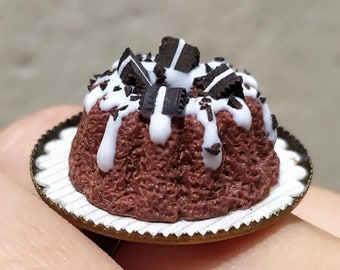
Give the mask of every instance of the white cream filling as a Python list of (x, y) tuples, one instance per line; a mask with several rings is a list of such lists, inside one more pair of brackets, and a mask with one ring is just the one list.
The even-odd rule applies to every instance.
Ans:
[(235, 71), (231, 70), (233, 69), (229, 69), (216, 76), (206, 89), (204, 89), (204, 92), (208, 92), (221, 80)]
[(171, 70), (172, 69), (175, 69), (175, 67), (181, 54), (185, 44), (185, 41), (183, 39), (179, 39), (178, 45), (174, 56), (170, 65)]
[(148, 83), (151, 85), (151, 83), (149, 79), (149, 78), (146, 77), (144, 73), (134, 59), (129, 55), (121, 64), (118, 69), (119, 74), (121, 74), (124, 69), (129, 62), (132, 61), (138, 69)]

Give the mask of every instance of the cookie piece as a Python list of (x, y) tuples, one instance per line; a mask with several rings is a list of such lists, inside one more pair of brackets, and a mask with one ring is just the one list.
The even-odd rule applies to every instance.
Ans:
[(127, 48), (122, 55), (119, 62), (118, 67), (118, 72), (124, 84), (129, 85), (135, 86), (133, 93), (138, 93), (142, 92), (144, 88), (151, 85), (150, 79), (148, 73), (144, 67), (141, 63), (133, 53), (130, 48)]
[(159, 48), (159, 52), (156, 57), (156, 63), (166, 68), (171, 68), (183, 72), (190, 72), (193, 68), (197, 67), (199, 63), (200, 55), (198, 48), (188, 44), (183, 40), (170, 37), (166, 37), (162, 39), (162, 43)]
[(175, 116), (180, 116), (185, 108), (185, 107), (189, 100), (188, 97), (187, 93), (185, 88), (167, 88), (163, 104), (163, 108), (162, 113), (166, 115)]

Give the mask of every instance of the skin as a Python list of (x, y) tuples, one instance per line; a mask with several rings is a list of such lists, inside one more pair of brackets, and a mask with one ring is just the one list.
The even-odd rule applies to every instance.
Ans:
[[(339, 269), (340, 265), (338, 257), (340, 253), (340, 215), (336, 206), (340, 206), (340, 195), (331, 191), (312, 186), (303, 201), (293, 212), (266, 229), (241, 237), (225, 241), (199, 245), (181, 246), (150, 245), (137, 243), (123, 242), (114, 257), (116, 262), (95, 243), (48, 207), (38, 196), (32, 184), (28, 166), (29, 155), (38, 138), (48, 129), (81, 110), (78, 106), (59, 106), (45, 109), (16, 122), (3, 130), (0, 135), (0, 269), (120, 269), (120, 265), (126, 269), (287, 269)], [(98, 243), (98, 238), (90, 237)]]

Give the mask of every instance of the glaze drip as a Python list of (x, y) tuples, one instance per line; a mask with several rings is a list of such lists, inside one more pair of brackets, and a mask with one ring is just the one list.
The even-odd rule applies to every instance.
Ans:
[[(97, 162), (100, 169), (105, 172), (110, 171), (114, 165), (117, 135), (124, 117), (134, 112), (139, 111), (143, 117), (150, 118), (149, 133), (151, 141), (156, 144), (165, 145), (171, 134), (171, 120), (174, 115), (165, 114), (164, 106), (169, 104), (165, 103), (167, 92), (173, 89), (184, 88), (186, 95), (181, 92), (179, 100), (182, 104), (173, 105), (181, 108), (180, 112), (176, 112), (176, 116), (183, 117), (190, 115), (194, 116), (204, 127), (202, 154), (203, 161), (206, 167), (216, 170), (221, 164), (222, 156), (221, 142), (218, 134), (215, 114), (227, 110), (232, 116), (236, 124), (246, 130), (250, 129), (252, 121), (251, 113), (244, 99), (248, 96), (254, 98), (261, 104), (264, 124), (267, 134), (267, 138), (275, 143), (277, 135), (276, 126), (265, 99), (261, 97), (256, 80), (248, 72), (237, 72), (227, 63), (219, 58), (206, 64), (198, 64), (199, 55), (197, 55), (198, 49), (180, 40), (169, 38), (161, 45), (159, 54), (154, 57), (150, 55), (143, 55), (135, 56), (129, 48), (124, 52), (121, 59), (113, 64), (112, 71), (97, 75), (88, 87), (90, 91), (86, 96), (83, 103), (85, 113), (89, 113), (98, 101), (101, 110), (105, 112), (115, 112), (107, 120), (106, 128), (97, 155)], [(146, 97), (149, 87), (157, 88), (154, 95)], [(208, 82), (206, 86), (201, 86), (193, 83), (204, 79)], [(188, 55), (192, 56), (190, 65), (182, 60)], [(148, 106), (146, 114), (143, 105), (146, 101)], [(216, 72), (219, 68), (223, 72)]]

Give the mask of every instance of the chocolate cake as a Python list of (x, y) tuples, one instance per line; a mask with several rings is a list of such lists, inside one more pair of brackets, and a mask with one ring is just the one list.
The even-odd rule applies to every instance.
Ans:
[(199, 50), (180, 39), (164, 37), (157, 56), (149, 54), (134, 54), (129, 47), (124, 52), (119, 61), (114, 63), (112, 69), (96, 76), (90, 80), (89, 91), (84, 100), (84, 111), (81, 117), (76, 136), (73, 141), (69, 158), (70, 178), (76, 190), (84, 194), (90, 203), (115, 215), (127, 216), (148, 221), (175, 222), (179, 220), (200, 220), (225, 215), (231, 211), (248, 208), (262, 200), (269, 194), (271, 187), (277, 183), (279, 172), (279, 160), (273, 148), (277, 134), (276, 130), (277, 124), (275, 116), (270, 113), (266, 99), (260, 95), (255, 79), (247, 72), (240, 72), (236, 70), (220, 56), (208, 63), (201, 63)]

